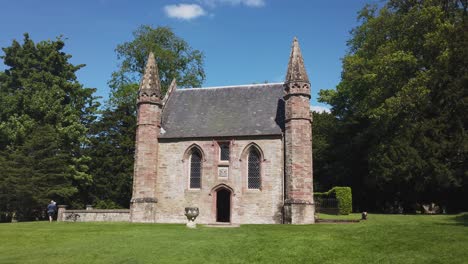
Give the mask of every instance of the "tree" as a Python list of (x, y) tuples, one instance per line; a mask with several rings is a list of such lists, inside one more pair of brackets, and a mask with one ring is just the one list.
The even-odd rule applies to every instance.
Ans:
[(0, 181), (2, 201), (13, 201), (0, 204), (0, 211), (10, 211), (25, 212), (18, 215), (23, 218), (32, 217), (31, 213), (47, 203), (40, 204), (52, 198), (56, 199), (60, 202), (69, 202), (80, 186), (89, 184), (92, 180), (86, 165), (87, 157), (82, 154), (82, 147), (87, 141), (86, 137), (87, 127), (94, 117), (94, 113), (98, 105), (92, 95), (95, 89), (85, 88), (78, 82), (75, 73), (85, 65), (73, 65), (67, 61), (72, 56), (61, 51), (65, 44), (60, 37), (53, 41), (42, 41), (36, 44), (25, 33), (22, 45), (15, 40), (10, 47), (3, 48), (5, 55), (1, 57), (8, 68), (0, 74), (0, 147), (2, 175)]
[(128, 208), (131, 196), (135, 143), (135, 137), (136, 125), (133, 105), (120, 105), (113, 109), (103, 109), (101, 119), (93, 125), (90, 132), (93, 136), (90, 140), (89, 153), (94, 158), (90, 160), (90, 166), (94, 181), (89, 193), (91, 195), (90, 200), (96, 202), (102, 201), (106, 204), (112, 204), (116, 207), (124, 207)]
[(1, 154), (0, 166), (3, 168), (3, 176), (0, 182), (0, 199), (4, 202), (2, 210), (10, 213), (15, 212), (17, 218), (22, 220), (43, 218), (45, 207), (51, 199), (55, 199), (63, 203), (71, 204), (73, 196), (78, 192), (77, 187), (72, 184), (74, 180), (74, 169), (69, 165), (73, 163), (73, 158), (65, 150), (64, 143), (56, 129), (49, 125), (36, 127), (26, 139), (24, 143), (20, 146), (11, 150), (4, 150)]
[(138, 87), (130, 84), (138, 84), (143, 73), (147, 57), (151, 51), (154, 53), (158, 65), (163, 95), (167, 90), (171, 81), (175, 78), (179, 86), (186, 87), (200, 87), (205, 78), (205, 74), (203, 68), (203, 54), (200, 50), (195, 50), (183, 39), (175, 35), (173, 31), (167, 27), (158, 27), (154, 28), (148, 25), (143, 25), (133, 32), (134, 40), (118, 45), (115, 50), (118, 58), (121, 62), (118, 70), (113, 73), (109, 84), (111, 88), (111, 95), (110, 102), (112, 105), (125, 104), (134, 104), (136, 97)]
[(353, 192), (363, 208), (414, 211), (414, 206), (419, 203), (435, 202), (454, 208), (467, 207), (460, 202), (466, 196), (468, 183), (466, 157), (468, 145), (465, 134), (467, 121), (466, 105), (468, 84), (468, 62), (467, 49), (468, 45), (466, 1), (446, 0), (415, 1), (405, 0), (392, 0), (379, 10), (372, 6), (366, 6), (360, 13), (361, 24), (352, 31), (352, 37), (348, 43), (350, 50), (343, 60), (342, 79), (336, 90), (321, 91), (321, 101), (332, 104), (332, 112), (340, 122), (347, 146), (345, 150), (351, 161), (343, 165), (352, 177)]
[(135, 38), (116, 47), (117, 56), (121, 61), (119, 69), (113, 73), (109, 84), (111, 88), (110, 98), (99, 120), (92, 125), (91, 132), (91, 144), (88, 149), (88, 155), (94, 157), (89, 164), (91, 173), (95, 179), (93, 186), (89, 190), (89, 202), (93, 202), (102, 207), (128, 207), (131, 196), (136, 128), (136, 97), (140, 79), (149, 53), (153, 52), (157, 60), (163, 93), (163, 96), (173, 78), (176, 78), (178, 86), (185, 86), (200, 87), (205, 77), (203, 69), (203, 53), (193, 49), (182, 39), (174, 34), (171, 29), (164, 27), (141, 26), (133, 34)]
[(323, 192), (330, 190), (334, 186), (340, 186), (344, 185), (343, 181), (347, 178), (342, 176), (342, 172), (335, 156), (339, 152), (336, 148), (340, 146), (333, 140), (340, 138), (335, 135), (339, 132), (337, 119), (330, 113), (324, 112), (321, 113), (317, 112), (312, 112), (313, 118), (313, 123), (312, 127), (313, 135), (313, 145), (314, 191)]
[(347, 155), (352, 152), (351, 147), (346, 140), (347, 136), (345, 132), (343, 124), (333, 114), (325, 112), (319, 113), (313, 111), (313, 152), (314, 184), (314, 190), (317, 192), (323, 192), (331, 190), (335, 186), (353, 186), (353, 179), (348, 169), (355, 160), (352, 159), (353, 155)]

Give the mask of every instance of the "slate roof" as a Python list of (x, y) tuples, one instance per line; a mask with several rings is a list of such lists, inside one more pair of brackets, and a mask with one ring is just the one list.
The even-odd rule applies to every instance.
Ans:
[(169, 97), (163, 110), (162, 119), (162, 132), (159, 138), (181, 138), (204, 137), (246, 136), (269, 135), (281, 135), (284, 128), (284, 90), (283, 83), (234, 86), (207, 88), (175, 89)]

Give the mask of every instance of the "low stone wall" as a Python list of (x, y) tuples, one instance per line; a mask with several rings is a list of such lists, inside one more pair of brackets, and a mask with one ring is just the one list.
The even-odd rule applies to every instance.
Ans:
[(59, 206), (58, 215), (57, 221), (72, 222), (129, 222), (130, 218), (130, 209), (102, 209), (80, 210), (66, 210), (67, 207)]

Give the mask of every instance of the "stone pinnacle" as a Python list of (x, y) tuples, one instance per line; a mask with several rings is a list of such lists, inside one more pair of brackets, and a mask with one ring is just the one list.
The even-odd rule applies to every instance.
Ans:
[(153, 53), (150, 51), (146, 65), (144, 73), (141, 80), (139, 91), (139, 96), (146, 96), (151, 97), (153, 96), (160, 97), (161, 93), (161, 88), (159, 76), (158, 67)]
[(290, 57), (289, 61), (288, 66), (285, 82), (305, 82), (309, 83), (309, 79), (305, 68), (303, 59), (299, 45), (299, 43), (296, 37), (294, 37), (292, 45)]

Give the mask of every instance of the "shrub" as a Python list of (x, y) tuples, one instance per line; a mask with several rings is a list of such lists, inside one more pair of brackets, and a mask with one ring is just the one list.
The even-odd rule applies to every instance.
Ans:
[(315, 199), (326, 198), (336, 198), (338, 202), (338, 210), (339, 214), (346, 215), (350, 214), (352, 211), (352, 195), (351, 188), (349, 187), (333, 187), (333, 188), (326, 192), (318, 192), (314, 193), (314, 197)]
[(345, 215), (349, 215), (352, 211), (352, 195), (351, 188), (349, 187), (335, 187), (331, 189), (335, 193), (335, 197), (336, 197), (338, 201), (339, 213)]
[(123, 207), (113, 201), (109, 199), (104, 199), (106, 200), (101, 200), (97, 201), (94, 207), (97, 209), (122, 209)]

